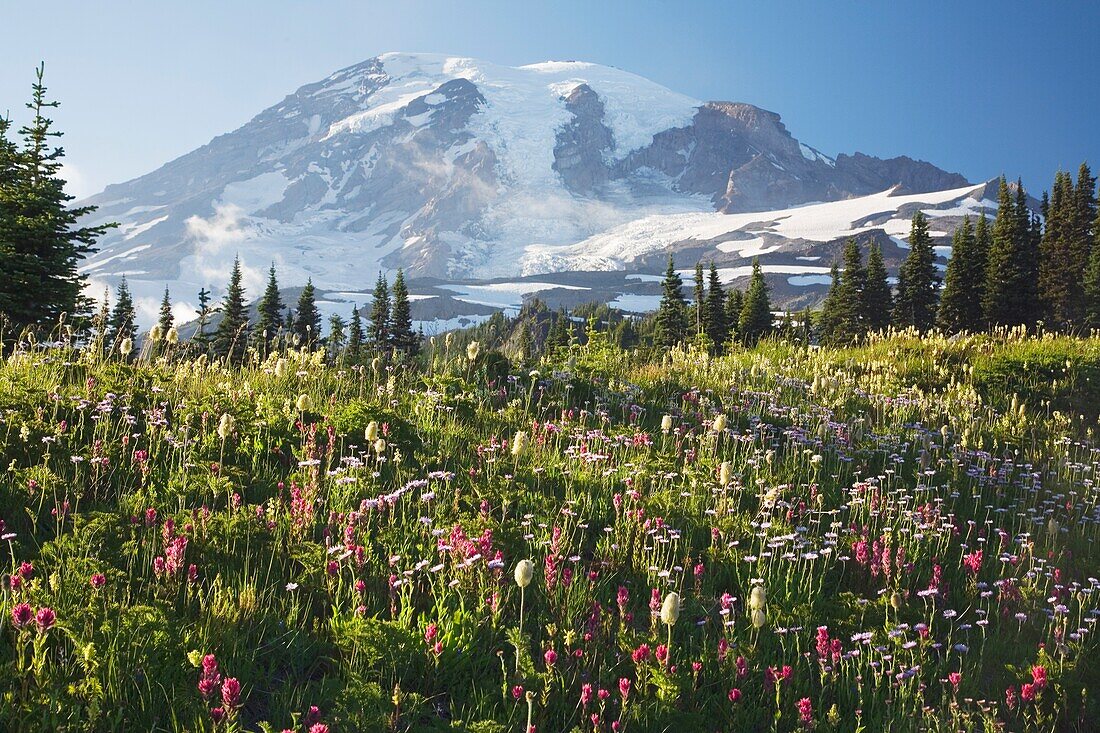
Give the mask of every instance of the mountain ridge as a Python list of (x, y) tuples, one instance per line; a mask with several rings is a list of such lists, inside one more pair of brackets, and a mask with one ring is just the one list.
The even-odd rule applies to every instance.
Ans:
[(585, 62), (550, 62), (514, 67), (437, 54), (388, 53), (352, 65), (294, 91), (241, 126), (143, 176), (111, 186), (86, 201), (101, 207), (95, 219), (121, 221), (84, 268), (98, 285), (127, 278), (191, 288), (221, 284), (228, 261), (239, 252), (246, 264), (246, 284), (257, 285), (261, 270), (274, 261), (289, 285), (310, 278), (333, 289), (367, 286), (379, 271), (403, 267), (410, 276), (459, 279), (534, 274), (550, 248), (563, 249), (645, 217), (712, 212), (736, 214), (872, 195), (894, 187), (913, 194), (957, 189), (970, 184), (964, 177), (904, 156), (882, 159), (858, 153), (831, 158), (791, 135), (778, 114), (744, 102), (699, 101), (622, 70)]

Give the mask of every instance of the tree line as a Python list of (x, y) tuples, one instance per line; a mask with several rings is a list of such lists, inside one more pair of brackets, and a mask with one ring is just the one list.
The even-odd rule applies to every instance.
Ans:
[(1011, 186), (1002, 175), (998, 183), (998, 210), (992, 222), (984, 214), (974, 221), (967, 215), (953, 233), (951, 257), (941, 278), (927, 216), (919, 210), (912, 216), (907, 256), (898, 270), (896, 288), (891, 286), (881, 248), (872, 240), (866, 260), (856, 239), (847, 240), (841, 262), (832, 263), (830, 288), (819, 310), (802, 314), (796, 322), (789, 314), (777, 325), (772, 312), (768, 289), (758, 261), (754, 261), (747, 291), (724, 290), (716, 267), (711, 262), (709, 282), (704, 284), (702, 263), (696, 265), (693, 302), (684, 297), (684, 284), (670, 257), (662, 287), (662, 299), (656, 315), (655, 345), (665, 348), (693, 340), (703, 341), (711, 350), (720, 351), (730, 343), (753, 344), (763, 336), (778, 330), (827, 345), (848, 345), (891, 327), (925, 332), (935, 328), (947, 333), (978, 332), (998, 327), (1037, 327), (1074, 334), (1100, 328), (1100, 219), (1098, 215), (1096, 178), (1083, 162), (1075, 180), (1066, 172), (1057, 173), (1051, 192), (1043, 194), (1039, 214), (1033, 213), (1021, 181)]

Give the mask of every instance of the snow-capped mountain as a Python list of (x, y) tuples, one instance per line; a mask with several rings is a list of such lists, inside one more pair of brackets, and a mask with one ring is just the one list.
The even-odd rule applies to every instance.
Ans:
[(473, 280), (526, 278), (548, 272), (649, 269), (669, 251), (715, 259), (732, 272), (760, 253), (772, 273), (777, 259), (798, 258), (805, 276), (827, 271), (832, 254), (793, 254), (821, 242), (886, 226), (885, 237), (907, 233), (899, 223), (917, 208), (976, 211), (987, 197), (960, 176), (905, 157), (884, 160), (860, 154), (830, 158), (791, 136), (777, 115), (745, 103), (701, 102), (624, 71), (583, 62), (549, 62), (514, 68), (444, 55), (388, 53), (301, 88), (240, 127), (142, 177), (110, 187), (87, 202), (99, 206), (96, 220), (121, 222), (85, 266), (96, 291), (126, 275), (144, 312), (151, 314), (166, 284), (183, 312), (200, 287), (222, 287), (232, 257), (241, 255), (250, 292), (257, 293), (269, 262), (275, 262), (283, 283), (293, 286), (311, 277), (318, 286), (361, 302), (380, 269), (404, 268), (430, 296), (451, 297)]

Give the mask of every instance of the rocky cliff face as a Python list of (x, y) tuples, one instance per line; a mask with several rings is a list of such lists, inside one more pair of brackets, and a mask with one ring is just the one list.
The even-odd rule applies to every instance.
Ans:
[(792, 137), (776, 114), (744, 103), (700, 102), (620, 70), (577, 62), (552, 62), (511, 69), (469, 59), (419, 54), (384, 54), (303, 87), (241, 127), (143, 177), (108, 188), (89, 202), (101, 207), (96, 219), (121, 222), (86, 268), (98, 285), (125, 275), (159, 293), (167, 282), (187, 291), (221, 283), (229, 260), (239, 253), (254, 284), (273, 260), (290, 285), (311, 276), (318, 285), (351, 290), (373, 281), (379, 269), (403, 268), (414, 277), (456, 278), (536, 273), (548, 248), (567, 247), (644, 217), (699, 212), (735, 213), (778, 209), (813, 201), (835, 201), (890, 189), (918, 193), (965, 186), (963, 177), (905, 157), (883, 160), (860, 154), (832, 159)]

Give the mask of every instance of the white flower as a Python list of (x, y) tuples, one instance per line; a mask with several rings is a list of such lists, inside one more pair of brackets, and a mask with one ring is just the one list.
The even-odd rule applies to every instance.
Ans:
[(179, 334), (178, 330), (174, 325), (167, 331), (166, 338), (167, 343), (172, 344), (177, 344), (179, 340)]
[(728, 461), (724, 461), (720, 464), (719, 475), (719, 482), (721, 486), (727, 486), (731, 480), (731, 466)]
[(474, 341), (467, 345), (467, 358), (471, 361), (475, 361), (480, 353), (480, 342)]
[(749, 598), (749, 608), (755, 611), (763, 609), (766, 604), (766, 591), (762, 586), (756, 585), (751, 590)]
[(156, 343), (161, 341), (164, 335), (163, 330), (159, 324), (151, 329), (150, 333), (150, 337), (153, 342)]
[(677, 592), (670, 592), (665, 597), (661, 607), (660, 616), (662, 622), (669, 626), (674, 626), (678, 619), (680, 610), (680, 598)]
[(526, 448), (528, 441), (526, 431), (518, 431), (515, 435), (512, 443), (511, 452), (512, 456), (516, 458), (522, 455)]
[(751, 613), (751, 623), (755, 629), (760, 629), (766, 624), (766, 615), (764, 611), (760, 609), (754, 609)]
[(379, 427), (377, 421), (372, 421), (368, 423), (365, 432), (365, 437), (367, 441), (372, 443), (377, 440)]
[(661, 428), (662, 432), (667, 434), (671, 431), (673, 424), (673, 420), (672, 416), (667, 414), (662, 417)]
[(274, 373), (277, 378), (282, 379), (288, 372), (288, 364), (286, 358), (279, 358), (275, 364)]
[(727, 419), (724, 414), (719, 414), (714, 420), (711, 427), (712, 431), (717, 434), (723, 432), (726, 426)]
[(128, 355), (133, 349), (133, 343), (132, 339), (127, 337), (122, 340), (120, 344), (119, 351), (124, 356)]
[(528, 559), (523, 559), (518, 562), (515, 568), (514, 575), (516, 584), (521, 588), (526, 588), (530, 583), (533, 577), (534, 569), (534, 563)]
[(377, 455), (381, 455), (385, 452), (387, 445), (386, 441), (382, 438), (378, 438), (374, 443), (374, 449)]
[(303, 412), (312, 411), (314, 406), (311, 397), (307, 394), (301, 394), (296, 401), (296, 406), (299, 411)]
[(235, 419), (230, 413), (223, 413), (218, 424), (217, 433), (221, 439), (225, 440), (228, 436), (232, 435), (235, 429)]

